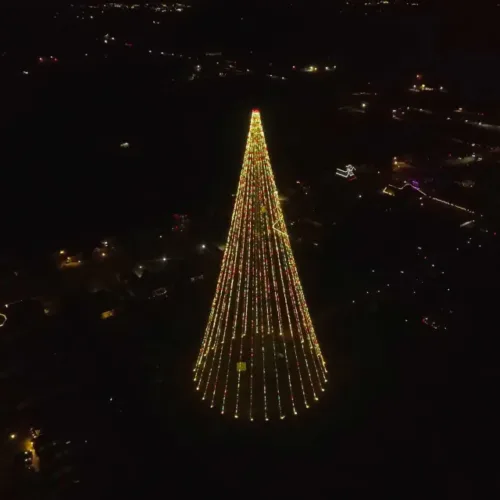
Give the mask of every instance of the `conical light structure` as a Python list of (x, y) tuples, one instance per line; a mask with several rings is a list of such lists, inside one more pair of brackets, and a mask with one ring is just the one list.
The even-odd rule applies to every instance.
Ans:
[(210, 405), (235, 418), (262, 419), (283, 419), (289, 415), (296, 415), (316, 401), (327, 383), (327, 368), (318, 343), (299, 278), (269, 158), (259, 111), (253, 110), (243, 163), (226, 247), (224, 252), (221, 269), (205, 333), (194, 370), (196, 388)]

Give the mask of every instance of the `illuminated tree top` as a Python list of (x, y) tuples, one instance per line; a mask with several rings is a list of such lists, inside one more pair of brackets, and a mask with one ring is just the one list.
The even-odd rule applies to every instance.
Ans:
[(210, 405), (235, 418), (263, 419), (282, 418), (299, 413), (302, 408), (308, 408), (324, 390), (327, 379), (327, 369), (313, 327), (298, 274), (270, 163), (259, 111), (253, 109), (250, 126), (230, 228), (219, 277), (204, 337), (194, 370), (196, 388)]

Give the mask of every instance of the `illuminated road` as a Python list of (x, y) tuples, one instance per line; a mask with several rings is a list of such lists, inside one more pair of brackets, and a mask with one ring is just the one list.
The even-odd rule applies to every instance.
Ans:
[[(388, 187), (402, 191), (404, 188), (409, 187), (418, 192), (427, 198), (432, 200), (446, 205), (459, 210), (467, 212), (473, 215), (475, 212), (464, 207), (459, 206), (441, 199), (431, 196), (427, 194), (417, 187), (406, 182), (400, 187), (389, 184)], [(386, 186), (382, 192), (385, 194), (391, 195), (392, 194), (388, 191)]]

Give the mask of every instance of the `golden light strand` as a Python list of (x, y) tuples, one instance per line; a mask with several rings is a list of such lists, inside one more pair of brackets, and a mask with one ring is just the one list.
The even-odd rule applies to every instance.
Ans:
[[(248, 248), (246, 260), (245, 280), (244, 287), (244, 306), (242, 322), (243, 320), (243, 330), (240, 337), (239, 363), (241, 363), (243, 359), (243, 339), (247, 337), (249, 298), (249, 287), (251, 271), (250, 262), (251, 264), (251, 254), (252, 248), (253, 224), (249, 223), (247, 228), (248, 236)], [(236, 397), (235, 418), (239, 418), (239, 400), (241, 381), (241, 370), (238, 370)], [(252, 193), (249, 200), (249, 209), (250, 215), (254, 209), (253, 204), (254, 195), (253, 182), (253, 178), (250, 178), (249, 181), (252, 189)]]
[[(233, 254), (233, 247), (232, 242), (239, 226), (237, 225), (239, 209), (243, 204), (244, 198), (241, 194), (246, 184), (246, 169), (244, 168), (240, 177), (235, 204), (235, 208), (233, 212), (228, 238), (228, 242), (225, 249), (219, 277), (206, 331), (195, 369), (195, 374), (194, 381), (198, 379), (200, 372), (203, 373), (206, 362), (213, 340), (213, 333), (217, 324), (217, 318), (220, 308), (225, 301), (221, 299), (221, 293), (225, 294), (229, 288), (225, 285), (228, 278), (230, 265), (227, 263), (232, 261)], [(196, 389), (199, 390), (201, 383), (201, 377)]]
[[(226, 263), (226, 282), (219, 300), (218, 315), (214, 317), (213, 351), (212, 360), (206, 382), (203, 398), (205, 400), (209, 385), (214, 365), (217, 355), (217, 351), (221, 334), (221, 326), (220, 322), (224, 316), (227, 304), (231, 302), (232, 290), (232, 280), (234, 277), (234, 270), (238, 248), (238, 241), (236, 236), (239, 232), (242, 222), (242, 218), (240, 215), (244, 201), (244, 194), (247, 184), (247, 170), (244, 169), (239, 189), (237, 195), (237, 199), (235, 205), (235, 217), (234, 224), (235, 230), (230, 236), (225, 252), (229, 252), (229, 257)], [(214, 407), (214, 397), (213, 395), (211, 407)], [(214, 387), (214, 395), (216, 389), (216, 381)], [(222, 352), (223, 346), (221, 346), (221, 354)]]
[[(273, 318), (271, 304), (271, 297), (270, 293), (271, 287), (269, 277), (269, 268), (265, 250), (266, 248), (264, 235), (262, 235), (261, 242), (260, 253), (264, 268), (263, 269), (263, 279), (261, 285), (263, 286), (266, 306), (267, 330), (267, 334), (271, 336), (273, 351), (273, 355), (276, 383), (277, 399), (279, 414), (282, 420), (284, 417), (282, 407), (279, 380), (279, 375), (276, 354), (276, 347), (275, 336), (272, 330)], [(267, 218), (265, 218), (266, 226), (266, 235), (268, 235), (269, 228), (268, 230)], [(265, 202), (261, 196), (261, 203)]]
[[(241, 228), (243, 233), (243, 243), (241, 251), (241, 258), (239, 259), (237, 291), (235, 308), (236, 309), (233, 321), (233, 325), (229, 350), (229, 357), (226, 372), (226, 378), (221, 413), (224, 413), (231, 364), (233, 341), (236, 337), (237, 328), (239, 324), (240, 293), (244, 282), (243, 277), (243, 268), (245, 260), (245, 255), (246, 243), (250, 244), (250, 238), (247, 238), (250, 225), (248, 222), (249, 215), (252, 211), (253, 187), (252, 176), (253, 172), (250, 171), (246, 184), (247, 189), (246, 190), (247, 195), (245, 199), (250, 200), (250, 203), (246, 203), (243, 208), (243, 223)], [(243, 334), (240, 334), (240, 343), (242, 342)]]
[[(283, 236), (277, 236), (282, 253), (284, 256), (284, 265), (285, 271), (284, 275), (286, 276), (291, 300), (290, 299), (291, 306), (296, 322), (296, 326), (299, 337), (300, 344), (308, 378), (314, 399), (317, 400), (317, 397), (307, 357), (304, 346), (305, 339), (302, 329), (302, 319), (298, 312), (295, 297), (295, 293), (294, 284), (291, 279), (289, 265), (287, 259), (287, 254), (285, 249), (286, 243), (284, 245), (282, 241)], [(305, 406), (308, 407), (308, 401), (305, 399)], [(297, 355), (297, 360), (300, 358)]]
[[(229, 295), (227, 302), (224, 302), (223, 313), (226, 312), (224, 323), (221, 348), (219, 352), (219, 358), (217, 366), (212, 397), (211, 407), (215, 406), (215, 400), (218, 381), (219, 374), (222, 361), (222, 354), (225, 346), (226, 330), (227, 332), (228, 321), (232, 303), (234, 288), (234, 282), (237, 259), (240, 249), (241, 237), (240, 232), (243, 226), (244, 217), (241, 214), (237, 217), (240, 223), (238, 228), (235, 249), (235, 258), (233, 263), (230, 281)], [(244, 193), (248, 190), (249, 183), (245, 181), (245, 188), (242, 195), (244, 201), (246, 198)]]
[[(296, 346), (294, 331), (295, 322), (292, 322), (289, 305), (288, 303), (289, 299), (286, 289), (284, 274), (284, 263), (281, 262), (284, 253), (279, 242), (281, 237), (279, 239), (275, 231), (272, 231), (272, 237), (274, 244), (275, 250), (274, 254), (276, 255), (278, 272), (281, 284), (281, 288), (286, 314), (285, 316), (288, 320), (288, 324), (290, 331), (290, 336), (292, 340), (293, 354), (294, 352), (300, 386), (303, 396), (305, 406), (308, 407), (308, 400), (304, 384), (301, 366)], [(272, 202), (268, 202), (272, 210), (272, 216), (276, 217), (275, 212), (280, 210), (279, 206), (272, 206)], [(268, 200), (271, 200), (269, 190), (270, 186), (266, 184), (266, 189), (264, 190), (265, 196), (267, 195)]]
[[(276, 211), (277, 222), (275, 225), (280, 225), (280, 230), (278, 240), (286, 262), (285, 269), (285, 275), (289, 281), (289, 287), (292, 306), (297, 322), (297, 326), (301, 343), (302, 351), (314, 399), (318, 399), (310, 369), (309, 364), (304, 345), (305, 337), (309, 338), (311, 330), (302, 332), (302, 323), (304, 318), (304, 314), (300, 315), (297, 307), (296, 296), (299, 292), (300, 283), (295, 280), (296, 269), (292, 253), (291, 252), (291, 247), (282, 211), (279, 205), (279, 200), (272, 172), (270, 168), (270, 161), (267, 162), (268, 170), (268, 176), (270, 180), (269, 190), (273, 191), (270, 195), (275, 197), (275, 203), (271, 205), (279, 208)], [(314, 368), (315, 368), (319, 385), (322, 387), (321, 382), (313, 356), (312, 359)], [(307, 308), (302, 304), (301, 308), (302, 312)], [(309, 326), (306, 321), (304, 327)], [(306, 401), (306, 407), (308, 406)]]
[[(310, 349), (315, 351), (316, 356), (312, 356), (314, 366), (317, 372), (316, 359), (319, 364), (325, 383), (326, 381), (326, 366), (317, 341), (312, 323), (306, 303), (292, 251), (288, 234), (282, 211), (279, 203), (279, 199), (267, 149), (266, 150), (266, 165), (268, 178), (270, 179), (271, 189), (274, 196), (274, 202), (270, 206), (278, 208), (278, 219), (273, 226), (280, 225), (279, 232), (283, 236), (284, 244), (286, 250), (285, 254), (288, 262), (288, 268), (291, 272), (294, 286), (291, 290), (296, 292), (300, 306), (300, 311), (303, 315), (306, 326), (306, 335), (309, 343), (317, 346), (313, 349), (310, 345)], [(318, 374), (318, 378), (321, 390), (324, 390)]]

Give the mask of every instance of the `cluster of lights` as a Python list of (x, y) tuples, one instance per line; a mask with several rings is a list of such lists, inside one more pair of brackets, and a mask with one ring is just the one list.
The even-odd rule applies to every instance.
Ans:
[(214, 298), (201, 348), (194, 369), (195, 388), (210, 402), (210, 406), (220, 408), (221, 413), (229, 413), (235, 418), (261, 419), (284, 418), (288, 415), (297, 415), (299, 410), (310, 405), (325, 388), (327, 377), (326, 365), (318, 343), (306, 303), (292, 251), (269, 158), (259, 111), (255, 109), (252, 113), (250, 128), (227, 242)]
[[(442, 328), (447, 331), (447, 326), (442, 326), (438, 324), (434, 321), (429, 319), (429, 317), (422, 317), (422, 323), (436, 330)], [(366, 290), (364, 295), (372, 295), (383, 294), (384, 287), (374, 290)], [(430, 267), (434, 269), (436, 268), (436, 264), (430, 263), (428, 258), (425, 254), (422, 259), (429, 262), (426, 263), (431, 266)], [(418, 284), (424, 284), (424, 280), (417, 277), (414, 277), (417, 283), (413, 286), (418, 286)], [(423, 249), (420, 245), (417, 248), (417, 255), (420, 256)], [(398, 274), (408, 276), (408, 273), (404, 270), (400, 270)], [(447, 292), (451, 292), (450, 288), (447, 287), (442, 289)], [(412, 291), (412, 295), (416, 295), (417, 292), (414, 288)], [(386, 283), (385, 287), (390, 288), (392, 284)], [(351, 300), (351, 303), (354, 304), (359, 303), (355, 300)], [(444, 276), (445, 272), (441, 270), (439, 274)], [(376, 269), (371, 269), (372, 274), (376, 273)], [(450, 309), (449, 313), (451, 314), (454, 312)], [(405, 319), (405, 322), (408, 323), (409, 319)], [(396, 281), (396, 288), (398, 284)], [(362, 295), (361, 297), (360, 297), (362, 302)], [(412, 280), (411, 276), (409, 279)], [(470, 240), (467, 242), (470, 243)]]
[[(302, 71), (311, 73), (315, 73), (322, 70), (316, 66), (314, 66), (313, 64), (302, 69)], [(327, 71), (327, 72), (336, 70), (337, 66), (335, 65), (333, 66), (325, 66), (323, 71)], [(293, 66), (292, 69), (296, 70), (296, 66)]]
[[(155, 12), (160, 13), (175, 12), (173, 11), (182, 12), (186, 8), (190, 8), (190, 5), (179, 3), (166, 4), (166, 3), (157, 4), (151, 3), (147, 3), (143, 6)], [(117, 2), (110, 2), (112, 3), (107, 3), (92, 5), (87, 6), (90, 9), (99, 9), (102, 13), (105, 10), (119, 9), (122, 10), (135, 10), (140, 8), (142, 4), (129, 4)], [(70, 7), (75, 7), (72, 3)]]
[(500, 130), (500, 126), (486, 123), (482, 122), (483, 121), (478, 122), (467, 120), (465, 120), (465, 123), (467, 123), (471, 125), (488, 129), (497, 131)]
[(474, 214), (475, 212), (471, 210), (461, 206), (452, 203), (429, 195), (422, 191), (419, 187), (409, 183), (404, 182), (402, 186), (398, 187), (390, 184), (384, 188), (382, 192), (387, 195), (394, 196), (394, 193), (387, 189), (389, 187), (393, 189), (402, 190), (409, 187), (417, 191), (425, 197), (437, 202), (441, 203), (456, 209), (467, 212), (467, 213)]
[(350, 164), (345, 167), (345, 169), (337, 168), (336, 171), (336, 175), (347, 179), (350, 181), (356, 179), (355, 171), (355, 167)]
[(463, 227), (468, 227), (466, 226), (473, 225), (475, 222), (475, 220), (469, 220), (471, 221), (467, 221), (461, 224), (460, 225), (461, 229)]

